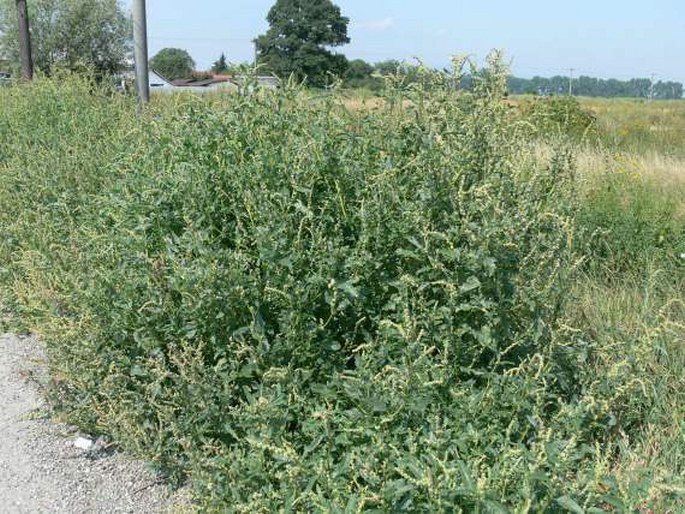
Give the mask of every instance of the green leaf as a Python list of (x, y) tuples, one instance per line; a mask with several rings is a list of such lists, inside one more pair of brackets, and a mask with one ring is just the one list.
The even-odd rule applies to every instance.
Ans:
[(585, 514), (584, 509), (577, 504), (574, 500), (567, 496), (563, 496), (556, 499), (556, 503), (565, 509), (569, 512), (576, 514)]
[(138, 377), (146, 377), (148, 374), (142, 367), (136, 364), (136, 365), (132, 366), (131, 370), (130, 372), (131, 376)]
[(471, 276), (459, 287), (459, 291), (462, 295), (468, 293), (481, 287), (481, 283), (479, 279), (475, 276)]

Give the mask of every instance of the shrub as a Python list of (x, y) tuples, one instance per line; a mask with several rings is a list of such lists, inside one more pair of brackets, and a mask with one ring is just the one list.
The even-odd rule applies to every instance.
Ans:
[[(546, 164), (532, 160), (524, 133), (502, 101), (506, 72), (495, 59), (470, 94), (422, 90), (421, 85), (388, 93), (389, 100), (378, 110), (351, 114), (332, 95), (322, 100), (290, 90), (208, 98), (165, 98), (138, 118), (128, 100), (108, 100), (77, 80), (31, 85), (31, 103), (15, 90), (0, 110), (0, 129), (12, 144), (4, 145), (0, 198), (9, 208), (1, 213), (3, 280), (22, 316), (47, 339), (55, 387), (53, 397), (68, 418), (86, 428), (111, 435), (121, 445), (148, 458), (174, 478), (190, 478), (206, 511), (398, 511), (429, 512), (579, 509), (611, 502), (626, 506), (647, 495), (639, 484), (627, 492), (609, 481), (617, 433), (638, 427), (639, 405), (647, 403), (642, 381), (621, 373), (601, 374), (601, 347), (564, 326), (564, 308), (577, 262), (571, 160), (562, 153)], [(31, 138), (9, 128), (21, 116), (31, 119)], [(638, 363), (611, 361), (613, 368), (641, 373)]]
[(520, 108), (524, 119), (530, 123), (532, 132), (535, 136), (546, 141), (557, 141), (560, 137), (576, 142), (585, 142), (592, 141), (597, 135), (597, 122), (596, 117), (591, 111), (584, 109), (575, 97), (567, 96), (540, 97), (523, 103)]

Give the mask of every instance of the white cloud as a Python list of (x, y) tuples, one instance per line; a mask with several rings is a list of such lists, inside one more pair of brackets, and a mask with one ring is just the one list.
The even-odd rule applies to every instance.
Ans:
[(395, 25), (395, 20), (391, 17), (387, 17), (381, 20), (362, 23), (359, 24), (359, 27), (370, 31), (379, 32), (387, 31)]

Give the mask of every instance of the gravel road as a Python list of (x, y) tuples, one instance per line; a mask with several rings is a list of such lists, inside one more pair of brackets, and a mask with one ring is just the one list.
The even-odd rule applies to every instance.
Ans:
[(171, 495), (165, 485), (141, 463), (119, 453), (98, 451), (97, 443), (92, 449), (81, 449), (75, 445), (88, 446), (88, 436), (77, 432), (73, 427), (56, 423), (46, 418), (46, 407), (39, 393), (37, 383), (29, 377), (45, 375), (42, 350), (35, 338), (0, 335), (0, 514), (35, 514), (136, 513), (177, 513), (190, 511), (179, 495)]

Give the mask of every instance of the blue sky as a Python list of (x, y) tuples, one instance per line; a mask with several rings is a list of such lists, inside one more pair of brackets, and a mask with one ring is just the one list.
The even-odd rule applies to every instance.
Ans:
[[(481, 61), (491, 48), (503, 48), (512, 65), (513, 73), (520, 76), (567, 74), (574, 67), (574, 74), (623, 79), (655, 75), (657, 79), (685, 81), (685, 0), (577, 0), (573, 1), (535, 0), (483, 0), (479, 1), (443, 0), (336, 0), (343, 13), (350, 18), (349, 32), (352, 43), (339, 49), (350, 58), (361, 58), (373, 62), (390, 58), (411, 59), (416, 56), (435, 66), (446, 66), (453, 53), (469, 53)], [(250, 61), (253, 56), (252, 39), (267, 30), (266, 14), (276, 0), (147, 0), (150, 47), (151, 56), (163, 47), (177, 47), (187, 49), (201, 68), (208, 68), (223, 50), (232, 62)], [(132, 0), (124, 0), (124, 5), (129, 7)]]

